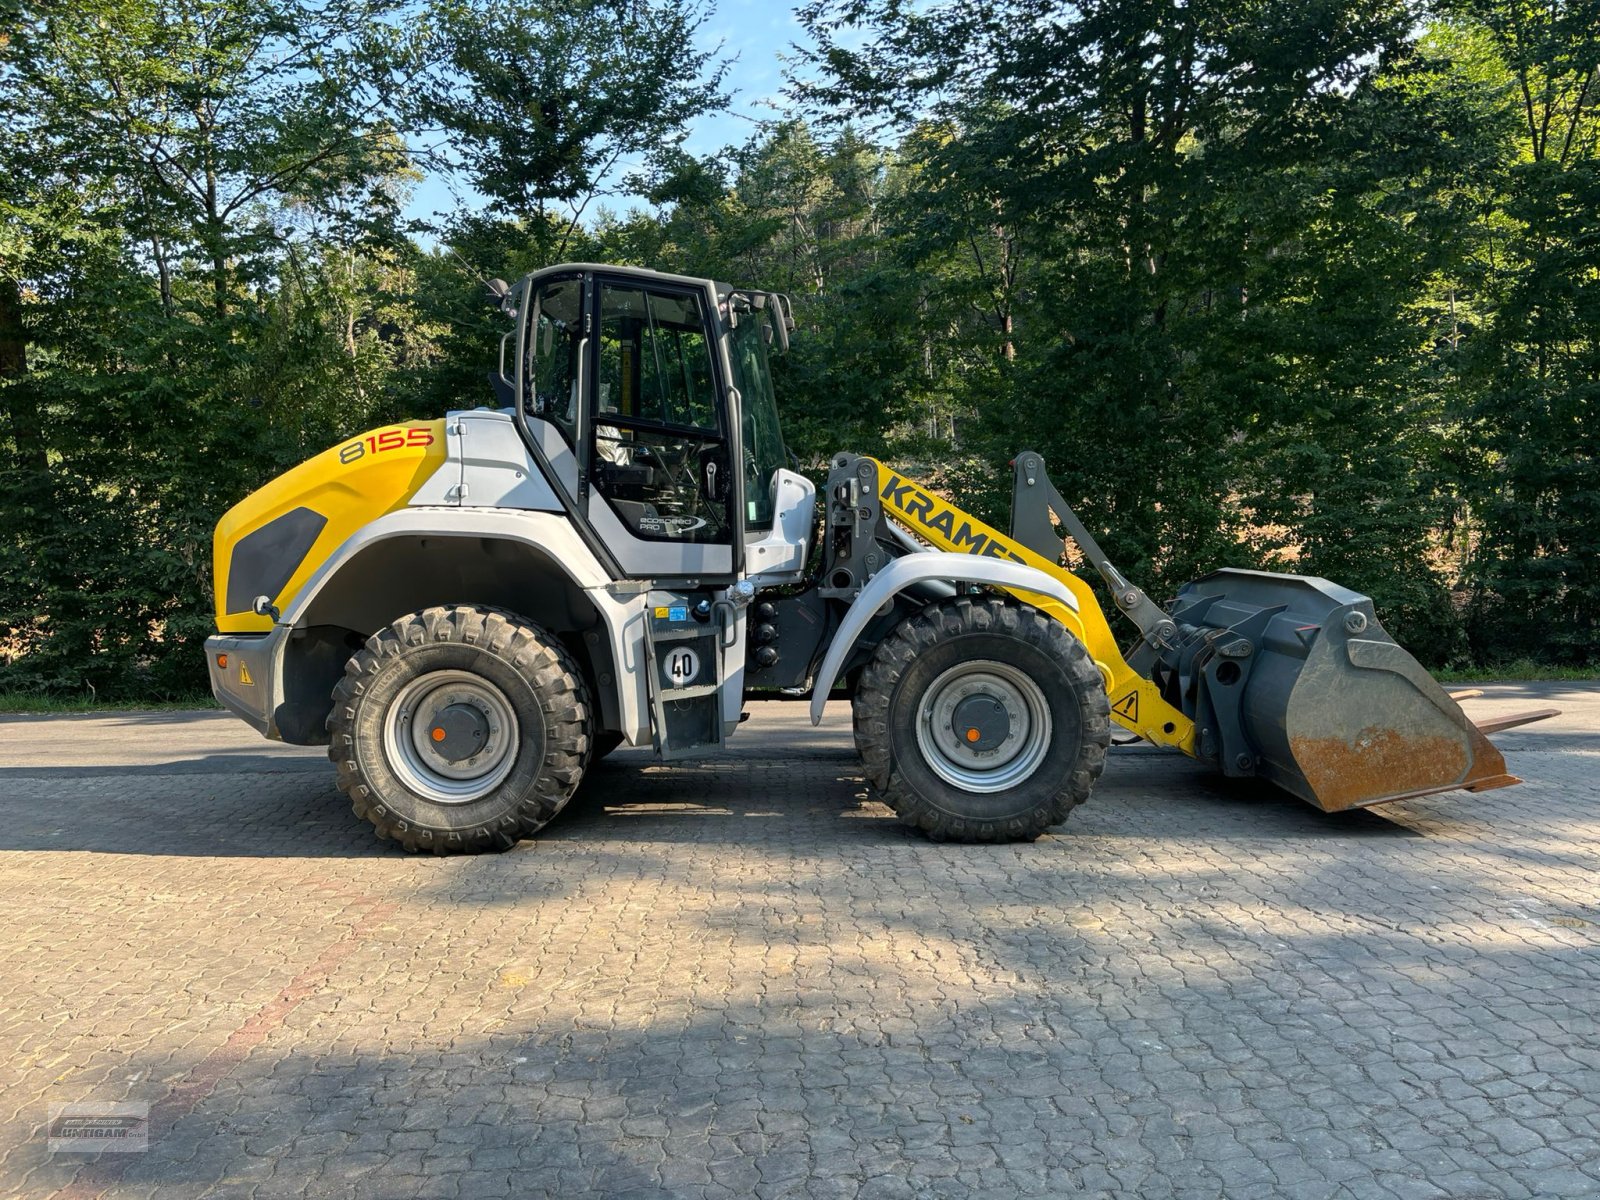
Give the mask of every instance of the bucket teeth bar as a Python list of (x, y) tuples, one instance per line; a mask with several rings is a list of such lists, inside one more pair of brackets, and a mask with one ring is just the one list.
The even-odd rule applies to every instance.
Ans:
[(1474, 722), (1476, 729), (1485, 734), (1495, 733), (1559, 716), (1562, 710), (1553, 708), (1546, 708), (1492, 718), (1484, 721)]

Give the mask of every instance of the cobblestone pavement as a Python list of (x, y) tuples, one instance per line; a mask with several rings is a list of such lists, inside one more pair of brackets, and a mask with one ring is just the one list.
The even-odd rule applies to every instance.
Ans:
[[(936, 846), (901, 828), (863, 791), (842, 706), (815, 732), (798, 705), (763, 704), (724, 758), (666, 769), (631, 751), (600, 767), (546, 837), (494, 858), (432, 860), (387, 850), (348, 814), (319, 752), (271, 746), (220, 714), (0, 720), (0, 1196), (1081, 1197), (1563, 1197), (1600, 1194), (1600, 687), (1494, 688), (1477, 712), (1556, 702), (1567, 716), (1499, 738), (1525, 787), (1329, 817), (1288, 798), (1230, 791), (1180, 757), (1138, 748), (1116, 752), (1095, 798), (1055, 835), (1018, 847)], [(150, 1102), (150, 1151), (90, 1158), (46, 1152), (42, 1128), (48, 1101)]]

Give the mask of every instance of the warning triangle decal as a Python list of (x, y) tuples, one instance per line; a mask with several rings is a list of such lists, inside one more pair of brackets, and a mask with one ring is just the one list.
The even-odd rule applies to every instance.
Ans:
[(1112, 709), (1116, 714), (1130, 721), (1138, 721), (1138, 703), (1139, 695), (1136, 689), (1115, 702)]

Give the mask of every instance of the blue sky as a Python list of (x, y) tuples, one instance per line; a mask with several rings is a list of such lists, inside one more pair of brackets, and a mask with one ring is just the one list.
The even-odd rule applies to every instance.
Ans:
[[(698, 48), (711, 52), (720, 45), (720, 58), (737, 58), (728, 73), (725, 88), (731, 100), (725, 110), (705, 116), (691, 126), (684, 148), (693, 155), (704, 156), (729, 145), (744, 143), (760, 120), (775, 116), (772, 105), (780, 101), (786, 66), (782, 59), (795, 57), (793, 46), (805, 38), (791, 6), (757, 0), (718, 0), (713, 12), (697, 36)], [(454, 207), (450, 181), (431, 176), (417, 186), (406, 214), (412, 218), (430, 219), (436, 212), (447, 212)], [(630, 197), (605, 197), (605, 207), (624, 212), (630, 205)], [(598, 201), (584, 213), (590, 219), (599, 208)]]

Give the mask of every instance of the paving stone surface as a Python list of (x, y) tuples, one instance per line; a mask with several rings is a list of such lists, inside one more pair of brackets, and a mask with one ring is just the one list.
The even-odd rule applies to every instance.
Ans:
[[(377, 843), (349, 814), (318, 751), (271, 746), (221, 714), (0, 719), (0, 1196), (51, 1197), (1020, 1197), (1600, 1197), (1600, 687), (1493, 687), (1474, 712), (1557, 703), (1567, 716), (1500, 736), (1523, 787), (1328, 817), (1283, 796), (1227, 788), (1181, 757), (1139, 748), (1116, 751), (1092, 802), (1038, 843), (990, 847), (935, 845), (900, 827), (863, 787), (842, 705), (815, 731), (798, 705), (762, 704), (722, 758), (668, 768), (629, 750), (596, 769), (569, 810), (539, 839), (498, 857), (412, 858)], [(153, 1106), (145, 1154), (48, 1154), (43, 1130), (48, 1103), (135, 1101)]]

